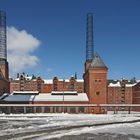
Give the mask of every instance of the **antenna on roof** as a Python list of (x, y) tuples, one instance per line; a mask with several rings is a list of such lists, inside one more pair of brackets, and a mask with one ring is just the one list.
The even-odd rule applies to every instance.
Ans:
[(75, 75), (74, 78), (77, 79), (77, 73), (75, 71)]

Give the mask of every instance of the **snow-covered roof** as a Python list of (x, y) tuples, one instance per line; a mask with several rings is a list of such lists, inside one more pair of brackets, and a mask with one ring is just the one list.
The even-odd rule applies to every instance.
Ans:
[(33, 101), (33, 100), (35, 96), (36, 95), (10, 95), (4, 99), (4, 101), (8, 101), (17, 102), (26, 102)]
[[(108, 87), (121, 87), (121, 84), (119, 80), (117, 83), (110, 83)], [(132, 87), (136, 85), (138, 83), (129, 83), (124, 85), (127, 87)]]
[(70, 82), (70, 80), (69, 79), (65, 79), (65, 82)]
[(64, 81), (66, 79), (58, 79), (58, 81)]
[(80, 82), (84, 82), (84, 80), (82, 79), (78, 79), (75, 81)]
[[(24, 75), (23, 75), (26, 80), (32, 80), (32, 76)], [(19, 77), (15, 79), (15, 80), (19, 80)]]
[(124, 86), (128, 87), (132, 87), (136, 85), (138, 83), (133, 83), (135, 84), (127, 84)]
[(119, 81), (116, 83), (110, 83), (108, 87), (121, 87), (121, 85)]
[(53, 84), (53, 80), (51, 79), (45, 80), (47, 79), (42, 79), (44, 80), (44, 84)]
[[(44, 84), (53, 84), (53, 79), (42, 79), (44, 80)], [(76, 79), (77, 82), (84, 82), (84, 80), (82, 79)], [(66, 82), (70, 82), (70, 80), (69, 79), (65, 79), (64, 81)], [(62, 79), (58, 79), (58, 81), (62, 81), (64, 80)]]
[(32, 76), (25, 76), (26, 80), (31, 80), (32, 78)]
[(136, 80), (138, 84), (140, 81), (140, 80)]
[(89, 101), (89, 100), (86, 93), (79, 93), (76, 95), (55, 95), (57, 94), (53, 95), (50, 93), (49, 94), (43, 93), (45, 94), (41, 93), (43, 94), (36, 95), (34, 99), (34, 101), (49, 101), (47, 102), (51, 101), (55, 101), (53, 102), (58, 101), (63, 101), (64, 98), (64, 102), (73, 101), (73, 102), (78, 101), (82, 101), (86, 102)]

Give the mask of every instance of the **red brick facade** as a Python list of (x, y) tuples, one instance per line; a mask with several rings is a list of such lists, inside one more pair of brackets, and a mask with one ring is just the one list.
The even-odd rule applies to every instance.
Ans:
[(108, 104), (132, 104), (133, 94), (133, 84), (126, 84), (126, 82), (123, 86), (122, 81), (117, 82), (120, 84), (115, 86), (115, 84), (111, 86), (109, 84), (108, 89), (108, 93), (107, 100)]
[(10, 92), (12, 93), (14, 91), (37, 91), (41, 92), (44, 91), (44, 83), (42, 79), (40, 77), (29, 79), (26, 77), (25, 78), (25, 74), (21, 74), (20, 77), (19, 77), (15, 80), (10, 79)]
[(12, 93), (14, 91), (39, 91), (41, 93), (50, 93), (52, 91), (76, 91), (80, 93), (84, 91), (83, 89), (84, 85), (83, 87), (83, 81), (79, 81), (77, 80), (73, 77), (72, 77), (68, 80), (59, 79), (56, 77), (54, 77), (51, 81), (50, 79), (51, 83), (45, 83), (45, 80), (43, 80), (39, 77), (31, 78), (33, 77), (28, 77), (27, 75), (23, 74), (21, 74), (16, 80), (10, 79), (10, 92)]
[[(8, 80), (9, 78), (9, 71), (8, 62), (3, 62), (6, 64), (1, 64), (0, 62), (0, 66), (1, 72), (2, 72), (4, 77)], [(2, 59), (2, 61), (3, 61), (3, 60)]]
[(0, 96), (4, 94), (5, 93), (10, 93), (10, 88), (9, 75), (8, 64), (7, 62), (7, 67), (5, 64), (1, 64), (0, 62)]
[[(88, 64), (84, 65), (86, 66), (85, 71), (86, 69), (84, 76), (83, 74), (84, 82), (84, 89), (85, 91), (83, 92), (87, 93), (89, 99), (89, 103), (92, 104), (106, 104), (107, 102), (107, 70), (106, 66), (105, 68), (90, 68), (90, 65), (88, 61)], [(103, 113), (105, 112), (104, 108), (102, 111), (101, 108), (90, 107), (89, 110), (90, 113)]]
[[(16, 91), (39, 91), (41, 95), (41, 93), (50, 93), (53, 91), (77, 91), (78, 93), (83, 92), (87, 93), (89, 99), (89, 103), (94, 104), (107, 104), (105, 103), (112, 104), (140, 104), (140, 83), (134, 82), (129, 82), (126, 80), (110, 81), (109, 79), (107, 82), (107, 70), (108, 69), (105, 68), (101, 69), (90, 69), (86, 71), (83, 77), (84, 79), (84, 83), (81, 79), (80, 81), (72, 77), (68, 80), (59, 79), (55, 77), (51, 80), (47, 80), (50, 82), (46, 82), (39, 77), (35, 78), (28, 78), (28, 76), (26, 76), (20, 75), (18, 79), (14, 80), (11, 79), (10, 86), (10, 92)], [(96, 112), (94, 108), (89, 110), (92, 112)], [(123, 108), (119, 108), (120, 111)]]
[(2, 79), (0, 79), (0, 96), (4, 94), (5, 93), (10, 93), (10, 85), (9, 81)]

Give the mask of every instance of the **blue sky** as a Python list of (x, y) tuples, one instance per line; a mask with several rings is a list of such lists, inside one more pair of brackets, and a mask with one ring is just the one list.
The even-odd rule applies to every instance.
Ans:
[[(85, 55), (86, 45), (86, 15), (89, 11), (94, 13), (94, 46), (95, 51), (99, 53), (102, 58), (109, 69), (108, 74), (108, 79), (119, 79), (123, 77), (130, 79), (134, 77), (138, 79), (140, 78), (140, 10), (140, 0), (0, 0), (0, 9), (7, 12), (7, 23), (8, 27), (13, 27), (19, 31), (25, 30), (26, 32), (34, 37), (42, 43), (35, 49), (28, 54), (35, 55), (38, 59), (35, 65), (25, 66), (18, 71), (21, 72), (23, 71), (29, 74), (41, 75), (44, 78), (49, 79), (56, 75), (61, 78), (68, 78), (76, 72), (78, 77), (78, 78), (82, 78), (84, 70)], [(11, 75), (15, 77), (15, 72), (10, 70)]]

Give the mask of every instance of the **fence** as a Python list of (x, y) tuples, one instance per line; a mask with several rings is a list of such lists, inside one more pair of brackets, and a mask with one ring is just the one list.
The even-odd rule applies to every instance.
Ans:
[(105, 114), (109, 112), (114, 112), (112, 113), (116, 114), (120, 112), (126, 113), (131, 114), (129, 113), (135, 112), (140, 113), (140, 104), (0, 104), (0, 113), (4, 113), (8, 114), (12, 113), (16, 114), (15, 113), (19, 114), (20, 113), (63, 113), (86, 113), (101, 114)]

